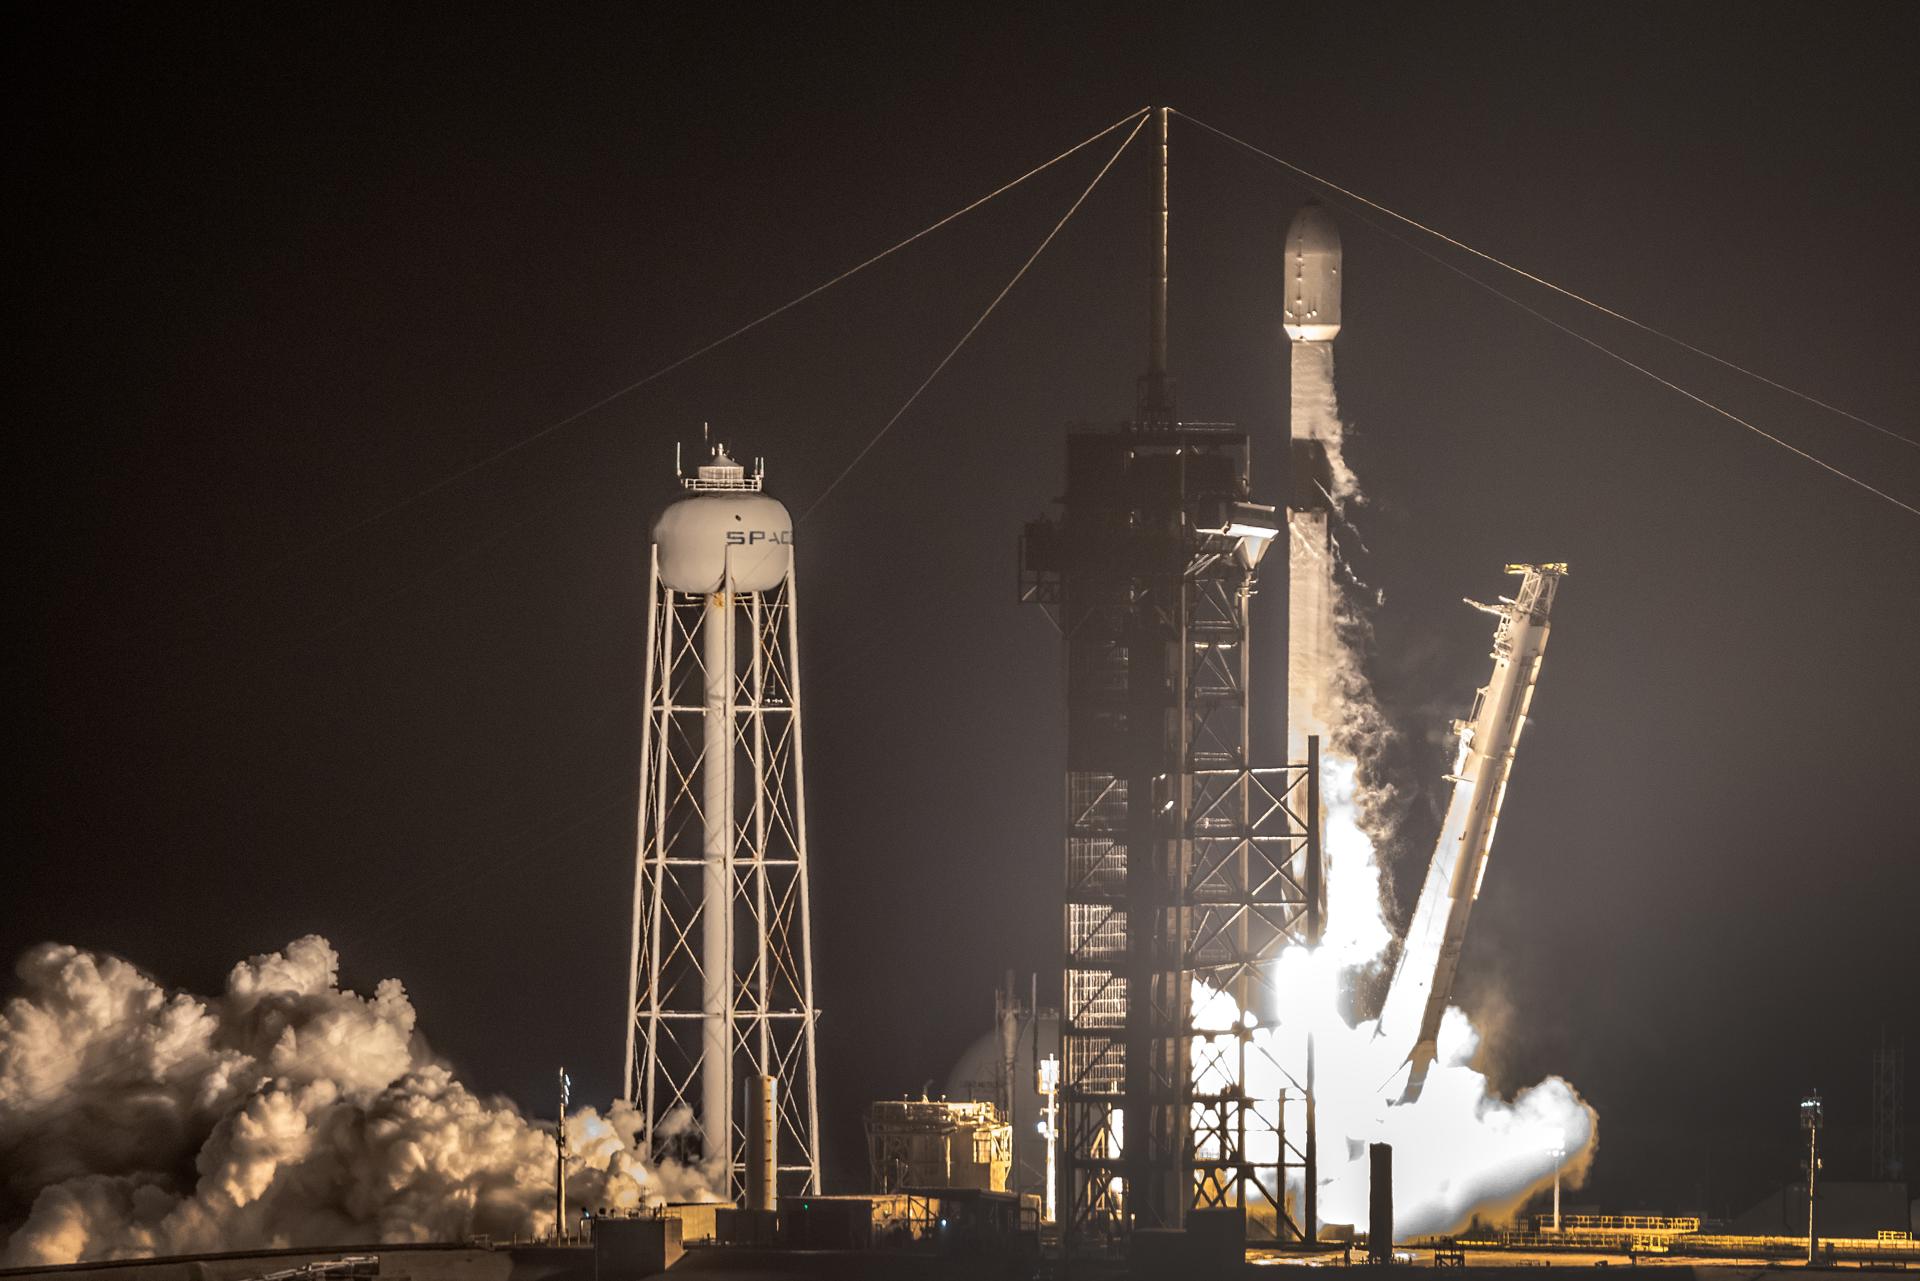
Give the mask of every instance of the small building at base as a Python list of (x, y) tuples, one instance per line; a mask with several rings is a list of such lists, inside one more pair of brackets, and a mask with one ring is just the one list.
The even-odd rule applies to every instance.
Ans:
[(866, 1121), (871, 1187), (879, 1193), (906, 1189), (971, 1189), (996, 1192), (1007, 1191), (1012, 1159), (1012, 1131), (993, 1102), (933, 1100), (880, 1100), (870, 1105)]

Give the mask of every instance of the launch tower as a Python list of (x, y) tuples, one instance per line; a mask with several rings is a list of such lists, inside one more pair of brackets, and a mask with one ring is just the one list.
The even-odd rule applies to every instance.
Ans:
[[(1167, 211), (1166, 114), (1162, 110), (1155, 177), (1156, 215), (1149, 364), (1133, 422), (1069, 432), (1063, 512), (1027, 525), (1022, 543), (1021, 600), (1049, 607), (1066, 639), (1067, 745), (1063, 996), (1057, 1197), (1067, 1250), (1120, 1230), (1181, 1227), (1190, 1208), (1262, 1205), (1284, 1214), (1286, 1166), (1311, 1163), (1310, 1138), (1280, 1135), (1280, 1101), (1249, 1099), (1243, 1087), (1251, 1038), (1242, 1019), (1216, 1028), (1196, 1025), (1196, 983), (1231, 994), (1240, 1011), (1271, 1013), (1278, 1004), (1272, 960), (1285, 945), (1317, 940), (1320, 916), (1317, 763), (1255, 768), (1250, 753), (1248, 604), (1257, 563), (1282, 528), (1274, 508), (1251, 501), (1248, 434), (1230, 425), (1184, 422), (1175, 415), (1166, 366)], [(1234, 1049), (1196, 1064), (1196, 1037)]]
[(818, 1191), (819, 1162), (809, 901), (791, 515), (764, 491), (761, 468), (750, 473), (717, 447), (655, 524), (650, 572), (642, 754), (624, 1082), (652, 1153), (699, 1164), (736, 1200), (746, 1192), (749, 1138), (746, 1098), (773, 1077), (775, 1161), (779, 1192)]

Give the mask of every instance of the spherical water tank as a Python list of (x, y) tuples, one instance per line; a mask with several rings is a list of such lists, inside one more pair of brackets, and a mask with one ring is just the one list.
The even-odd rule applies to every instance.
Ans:
[(1338, 231), (1326, 209), (1317, 203), (1309, 203), (1296, 214), (1287, 232), (1285, 246), (1285, 331), (1293, 341), (1332, 341), (1341, 327), (1341, 244)]
[(742, 491), (695, 492), (671, 504), (657, 520), (652, 534), (658, 550), (660, 579), (670, 588), (688, 593), (721, 591), (729, 574), (733, 591), (765, 591), (780, 585), (788, 572), (793, 538), (792, 519), (784, 504), (760, 492)]

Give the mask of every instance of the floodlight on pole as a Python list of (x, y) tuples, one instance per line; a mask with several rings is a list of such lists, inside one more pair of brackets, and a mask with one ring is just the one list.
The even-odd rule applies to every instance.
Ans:
[(1823, 1103), (1817, 1091), (1803, 1098), (1800, 1104), (1800, 1122), (1807, 1135), (1808, 1146), (1807, 1167), (1807, 1261), (1809, 1265), (1815, 1264), (1818, 1251), (1817, 1208), (1817, 1176), (1820, 1166), (1818, 1151), (1819, 1132), (1823, 1124)]
[(1548, 1154), (1554, 1162), (1554, 1171), (1552, 1223), (1552, 1231), (1557, 1234), (1562, 1230), (1561, 1209), (1561, 1172), (1566, 1153), (1564, 1147), (1557, 1145), (1548, 1149)]

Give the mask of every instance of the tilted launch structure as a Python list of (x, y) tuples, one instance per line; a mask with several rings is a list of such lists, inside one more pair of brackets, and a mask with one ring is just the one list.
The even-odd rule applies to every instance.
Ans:
[(643, 1119), (642, 1138), (652, 1153), (699, 1164), (737, 1199), (765, 1200), (764, 1169), (772, 1161), (779, 1192), (818, 1191), (819, 1161), (812, 967), (792, 520), (785, 506), (763, 492), (763, 471), (748, 471), (717, 447), (655, 524), (650, 572), (640, 797), (631, 942), (625, 1088)]
[(1507, 572), (1522, 578), (1518, 592), (1496, 605), (1465, 602), (1498, 619), (1492, 653), (1493, 669), (1488, 684), (1479, 690), (1469, 717), (1454, 724), (1458, 739), (1449, 806), (1378, 1024), (1378, 1035), (1406, 1070), (1402, 1101), (1417, 1100), (1436, 1055), (1439, 1028), (1449, 1002), (1471, 911), (1480, 891), (1514, 758), (1532, 701), (1548, 635), (1550, 609), (1566, 564), (1507, 565)]
[[(1315, 1185), (1310, 1106), (1307, 1134), (1281, 1135), (1281, 1103), (1247, 1097), (1247, 1027), (1197, 1027), (1195, 984), (1231, 994), (1241, 1011), (1273, 1011), (1279, 1003), (1273, 960), (1286, 945), (1316, 942), (1321, 921), (1316, 742), (1303, 762), (1260, 768), (1251, 759), (1248, 606), (1257, 563), (1283, 527), (1275, 508), (1252, 501), (1248, 434), (1232, 425), (1184, 422), (1175, 415), (1167, 374), (1167, 116), (1160, 112), (1149, 362), (1134, 420), (1114, 428), (1070, 431), (1061, 515), (1028, 524), (1022, 542), (1021, 599), (1052, 608), (1066, 642), (1067, 748), (1062, 1036), (1057, 1197), (1066, 1249), (1117, 1230), (1181, 1226), (1190, 1208), (1266, 1205), (1284, 1215), (1288, 1167), (1306, 1166), (1309, 1202)], [(1194, 1063), (1197, 1036), (1234, 1046), (1238, 1062)]]

